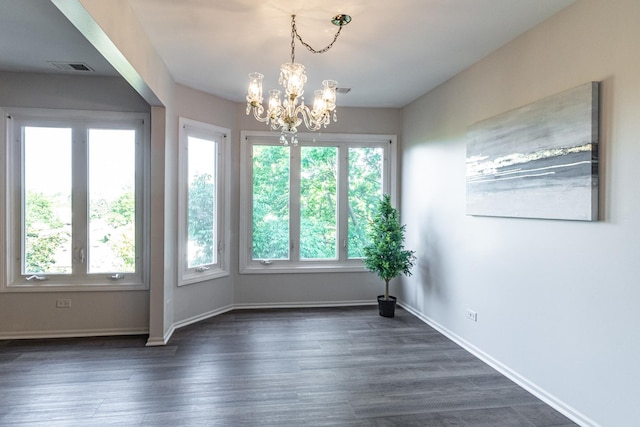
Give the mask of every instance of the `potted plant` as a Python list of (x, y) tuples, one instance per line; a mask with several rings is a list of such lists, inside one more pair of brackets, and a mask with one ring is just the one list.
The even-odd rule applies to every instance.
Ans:
[(401, 225), (399, 219), (399, 212), (391, 204), (390, 195), (384, 194), (377, 207), (372, 219), (368, 233), (371, 244), (364, 248), (364, 262), (367, 269), (375, 273), (385, 281), (385, 294), (378, 296), (379, 314), (385, 317), (394, 317), (396, 297), (389, 295), (389, 284), (390, 280), (402, 274), (409, 276), (415, 260), (414, 251), (404, 249), (405, 231), (405, 225)]

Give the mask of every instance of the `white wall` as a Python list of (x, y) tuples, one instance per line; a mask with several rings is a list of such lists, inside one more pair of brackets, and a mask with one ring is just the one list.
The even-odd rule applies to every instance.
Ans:
[[(400, 297), (409, 306), (453, 336), (471, 346), (543, 396), (554, 401), (584, 425), (637, 426), (640, 421), (640, 392), (640, 331), (637, 314), (640, 295), (637, 267), (640, 256), (640, 193), (637, 186), (637, 163), (640, 156), (640, 59), (637, 44), (640, 39), (640, 3), (636, 0), (582, 0), (531, 30), (403, 109), (402, 221), (407, 223), (407, 246), (418, 251), (418, 264), (414, 276), (403, 281)], [(601, 222), (589, 222), (473, 217), (465, 215), (465, 131), (470, 124), (590, 81), (601, 81)], [(467, 307), (479, 313), (475, 323), (464, 318)]]
[[(60, 293), (56, 292), (0, 292), (0, 337), (58, 336), (67, 335), (136, 333), (144, 333), (148, 330), (149, 308), (149, 291), (85, 291)], [(149, 112), (149, 106), (120, 78), (72, 76), (61, 75), (0, 72), (0, 107), (48, 108), (109, 111)], [(56, 308), (56, 299), (63, 297), (72, 299), (72, 308), (63, 310)], [(5, 221), (5, 210), (2, 204), (0, 220)]]

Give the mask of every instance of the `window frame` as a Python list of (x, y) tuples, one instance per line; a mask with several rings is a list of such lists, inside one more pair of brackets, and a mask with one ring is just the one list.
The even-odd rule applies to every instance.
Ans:
[[(281, 146), (278, 133), (258, 131), (241, 131), (240, 170), (240, 218), (239, 249), (239, 274), (288, 273), (340, 272), (367, 272), (361, 258), (348, 258), (348, 249), (342, 244), (338, 244), (338, 258), (327, 260), (303, 260), (299, 258), (299, 219), (289, 222), (289, 233), (290, 244), (294, 249), (290, 253), (290, 260), (252, 260), (252, 224), (253, 220), (252, 195), (253, 170), (252, 157), (253, 144)], [(337, 210), (337, 241), (342, 242), (347, 239), (348, 227), (347, 206), (346, 201), (348, 196), (347, 159), (340, 150), (355, 147), (371, 147), (378, 146), (383, 148), (383, 192), (391, 195), (392, 201), (395, 201), (397, 185), (397, 136), (382, 134), (298, 133), (299, 145), (290, 147), (292, 159), (298, 157), (297, 163), (291, 163), (290, 187), (292, 192), (290, 198), (290, 219), (299, 214), (300, 198), (294, 193), (300, 185), (300, 177), (294, 180), (294, 174), (300, 174), (299, 157), (301, 146), (339, 146), (338, 157)]]
[[(1, 108), (2, 115), (3, 145), (0, 161), (6, 172), (0, 178), (0, 195), (5, 203), (5, 208), (1, 215), (5, 218), (0, 225), (0, 292), (102, 291), (145, 290), (149, 288), (149, 204), (150, 116), (145, 113), (19, 108)], [(80, 205), (87, 207), (86, 215), (72, 224), (72, 231), (84, 227), (80, 234), (84, 239), (84, 248), (88, 246), (89, 232), (88, 209), (88, 156), (87, 141), (89, 129), (136, 129), (135, 151), (136, 159), (135, 197), (136, 209), (136, 265), (134, 273), (124, 273), (124, 278), (110, 279), (111, 273), (88, 273), (86, 269), (80, 272), (60, 275), (48, 274), (46, 280), (26, 281), (27, 275), (22, 274), (23, 226), (22, 210), (23, 148), (21, 130), (23, 126), (51, 126), (72, 128), (72, 144), (76, 147), (80, 138), (83, 145), (85, 159), (79, 167), (84, 173), (72, 177), (72, 187), (80, 186), (80, 190), (74, 189), (73, 195), (80, 194)], [(83, 216), (77, 208), (73, 207), (73, 214)], [(84, 266), (90, 255), (87, 251)], [(74, 242), (79, 236), (72, 236)]]
[[(230, 184), (228, 175), (230, 160), (229, 140), (231, 133), (230, 129), (182, 117), (179, 117), (179, 131), (178, 180), (179, 184), (178, 193), (179, 206), (178, 219), (178, 286), (190, 285), (231, 275), (230, 274)], [(215, 190), (216, 200), (216, 214), (217, 262), (201, 266), (188, 268), (188, 233), (188, 136), (214, 140), (217, 146)], [(199, 271), (199, 267), (206, 267)]]

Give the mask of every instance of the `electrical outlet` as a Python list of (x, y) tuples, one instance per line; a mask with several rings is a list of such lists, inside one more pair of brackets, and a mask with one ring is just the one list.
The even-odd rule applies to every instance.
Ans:
[(473, 311), (474, 310), (467, 309), (466, 312), (466, 317), (470, 320), (477, 322), (477, 312)]
[(57, 299), (56, 302), (56, 308), (71, 308), (71, 299)]

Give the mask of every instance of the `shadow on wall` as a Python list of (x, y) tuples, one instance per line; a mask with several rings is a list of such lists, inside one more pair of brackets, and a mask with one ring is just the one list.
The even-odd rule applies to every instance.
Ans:
[(446, 288), (446, 279), (444, 273), (441, 245), (441, 238), (436, 227), (434, 227), (430, 219), (420, 225), (422, 225), (420, 232), (419, 246), (417, 250), (418, 258), (417, 262), (416, 277), (417, 285), (415, 289), (415, 304), (422, 309), (426, 301), (435, 298), (442, 301), (447, 299)]

